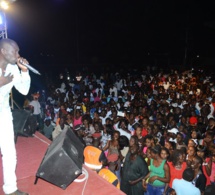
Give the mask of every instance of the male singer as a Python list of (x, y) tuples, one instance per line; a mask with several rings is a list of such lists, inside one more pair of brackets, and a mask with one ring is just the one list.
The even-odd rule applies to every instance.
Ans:
[[(28, 195), (28, 193), (22, 192), (18, 190), (17, 185), (17, 180), (15, 172), (16, 168), (17, 159), (15, 146), (14, 139), (13, 120), (11, 111), (9, 103), (9, 95), (11, 90), (13, 86), (23, 95), (27, 95), (30, 87), (30, 78), (29, 73), (27, 68), (19, 62), (21, 61), (28, 64), (27, 60), (20, 57), (19, 52), (19, 48), (16, 42), (10, 39), (2, 39), (0, 42), (0, 147), (2, 156), (3, 172), (3, 179), (4, 183), (3, 186), (3, 190), (6, 195)], [(19, 67), (21, 70), (20, 72)]]

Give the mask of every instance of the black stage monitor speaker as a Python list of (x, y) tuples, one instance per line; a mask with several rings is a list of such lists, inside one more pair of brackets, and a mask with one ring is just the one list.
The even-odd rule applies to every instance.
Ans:
[(45, 180), (63, 189), (66, 189), (68, 185), (72, 182), (82, 173), (83, 155), (84, 146), (79, 139), (73, 132), (70, 128), (61, 132), (51, 144), (48, 148), (44, 157), (41, 163), (36, 175), (36, 179), (35, 184), (38, 178), (40, 178)]
[(13, 123), (15, 135), (22, 134), (24, 133), (24, 129), (26, 122), (27, 121), (29, 116), (30, 116), (30, 111), (19, 109), (13, 109), (12, 112), (13, 119)]

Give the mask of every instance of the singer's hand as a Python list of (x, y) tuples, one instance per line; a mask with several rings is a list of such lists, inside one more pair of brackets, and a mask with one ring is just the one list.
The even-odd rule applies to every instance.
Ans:
[(6, 76), (1, 75), (0, 78), (0, 87), (1, 87), (11, 82), (13, 78), (13, 75), (10, 74)]
[(27, 72), (28, 68), (22, 64), (29, 64), (29, 62), (25, 59), (21, 57), (19, 57), (17, 61), (17, 64), (23, 72)]

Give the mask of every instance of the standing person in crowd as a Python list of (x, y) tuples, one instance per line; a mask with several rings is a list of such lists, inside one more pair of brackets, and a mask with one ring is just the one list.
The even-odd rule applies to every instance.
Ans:
[[(9, 103), (9, 95), (13, 86), (23, 95), (27, 95), (30, 87), (30, 77), (28, 71), (26, 67), (21, 64), (23, 63), (28, 64), (27, 60), (19, 56), (19, 48), (16, 42), (10, 39), (2, 39), (0, 42), (0, 117), (1, 121), (0, 138), (0, 145), (2, 157), (3, 169), (3, 190), (5, 194), (10, 195), (28, 195), (28, 193), (22, 192), (17, 188), (17, 180), (15, 171), (16, 169), (17, 159), (15, 146), (14, 139), (13, 120), (11, 111)], [(19, 70), (20, 67), (21, 73)]]
[(44, 122), (44, 126), (42, 131), (43, 131), (44, 134), (48, 139), (52, 140), (52, 133), (54, 129), (54, 127), (51, 123), (51, 119), (50, 118), (46, 118)]
[(125, 158), (129, 150), (129, 141), (127, 137), (125, 136), (120, 136), (119, 141), (119, 143), (120, 157), (122, 167), (125, 160)]
[(144, 137), (142, 135), (142, 128), (140, 124), (136, 124), (135, 127), (135, 135), (136, 135), (138, 139), (139, 151), (142, 155), (143, 152), (144, 142)]
[(206, 186), (210, 185), (211, 184), (210, 179), (212, 164), (212, 160), (209, 156), (208, 151), (207, 151), (205, 146), (200, 146), (202, 145), (198, 146), (197, 150), (197, 154), (201, 159), (202, 157), (203, 162), (202, 166), (202, 170), (206, 178)]
[(107, 165), (107, 159), (103, 151), (99, 148), (100, 142), (100, 138), (94, 137), (93, 138), (92, 144), (85, 147), (84, 152), (84, 164), (89, 168), (97, 172), (104, 166)]
[(66, 125), (66, 119), (64, 116), (60, 118), (60, 120), (59, 125), (56, 126), (52, 133), (52, 140), (56, 139), (56, 138), (62, 131), (67, 130), (69, 129), (69, 125)]
[(78, 138), (80, 140), (84, 147), (86, 147), (86, 143), (83, 138), (84, 134), (84, 131), (82, 126), (80, 125), (76, 125), (73, 129), (73, 131)]
[[(148, 170), (150, 171), (150, 167), (151, 155), (151, 147), (147, 148), (147, 149), (146, 153), (143, 157), (148, 166)], [(144, 189), (145, 188), (146, 188), (148, 181), (149, 178), (148, 178), (145, 183)]]
[(152, 135), (148, 135), (146, 136), (145, 137), (145, 147), (143, 149), (143, 154), (146, 154), (147, 148), (152, 147), (156, 146), (155, 145), (155, 142), (153, 136)]
[[(118, 131), (114, 131), (112, 138), (108, 143), (107, 150), (108, 148), (108, 152), (107, 157), (113, 154), (119, 155), (117, 156), (120, 157), (119, 142), (120, 133)], [(120, 173), (121, 171), (121, 165), (120, 158), (118, 158), (118, 162), (116, 163), (118, 163), (117, 170), (116, 169), (115, 174), (117, 175), (119, 182), (121, 179)]]
[(195, 129), (192, 129), (191, 134), (191, 138), (197, 146), (198, 144), (199, 146), (200, 133), (196, 130), (198, 129), (193, 128)]
[(97, 112), (96, 110), (93, 114), (94, 118), (93, 116), (92, 122), (94, 126), (95, 123), (99, 123), (100, 124), (101, 123), (102, 125), (102, 120), (99, 116), (98, 110)]
[(169, 135), (170, 133), (170, 137), (169, 141), (176, 143), (177, 143), (177, 138), (176, 140), (177, 134), (179, 131), (178, 129), (174, 128), (170, 129), (172, 130), (168, 130)]
[(66, 124), (70, 126), (72, 129), (73, 127), (73, 119), (72, 114), (68, 112), (66, 115)]
[(109, 143), (111, 140), (112, 136), (114, 132), (114, 130), (112, 126), (110, 125), (104, 125), (104, 128), (102, 132), (101, 142), (101, 146), (100, 144), (102, 150), (105, 152), (107, 151), (108, 153), (107, 149), (109, 145)]
[(73, 126), (75, 127), (77, 125), (81, 125), (82, 123), (82, 119), (81, 110), (79, 108), (81, 106), (77, 106), (78, 108), (75, 108), (74, 113)]
[(197, 154), (197, 150), (196, 147), (192, 146), (188, 147), (186, 160), (188, 168), (189, 167), (190, 167), (191, 164), (193, 159)]
[(197, 142), (193, 139), (189, 139), (188, 142), (187, 147), (193, 146), (191, 147), (197, 147)]
[(136, 144), (140, 145), (138, 144), (138, 140), (137, 136), (133, 135), (133, 137), (132, 135), (129, 141), (129, 147), (131, 147)]
[(125, 135), (130, 141), (131, 133), (128, 129), (128, 127), (127, 120), (123, 118), (121, 119), (120, 119), (119, 123), (116, 124), (118, 125), (114, 125), (116, 132), (117, 130), (120, 134), (121, 135)]
[(172, 154), (172, 161), (170, 162), (168, 162), (169, 167), (170, 171), (170, 179), (168, 188), (165, 190), (167, 194), (172, 191), (172, 183), (174, 179), (181, 179), (182, 177), (183, 172), (186, 168), (187, 166), (185, 161), (184, 163), (183, 152), (180, 150), (175, 150)]
[(37, 122), (37, 130), (43, 131), (42, 130), (43, 127), (42, 126), (41, 110), (41, 106), (38, 100), (39, 96), (39, 93), (34, 93), (33, 95), (32, 93), (33, 99), (30, 103), (29, 105), (31, 110), (32, 110), (33, 115), (35, 118)]
[(168, 161), (170, 157), (170, 154), (168, 149), (164, 147), (162, 147), (161, 150), (161, 154), (160, 155), (162, 159)]
[(110, 155), (108, 159), (108, 168), (101, 168), (103, 169), (99, 170), (98, 175), (99, 175), (110, 183), (117, 187), (119, 190), (120, 188), (120, 183), (116, 175), (115, 176), (115, 171), (117, 168), (117, 164), (118, 156), (113, 154), (114, 155)]
[(143, 129), (142, 130), (142, 136), (144, 137), (148, 134), (149, 122), (149, 118), (148, 117), (144, 117), (141, 122), (142, 122)]
[(118, 131), (114, 131), (113, 134), (111, 141), (108, 143), (108, 148), (107, 146), (108, 151), (108, 155), (115, 153), (119, 155), (119, 141), (120, 133)]
[[(199, 195), (201, 194), (199, 189), (196, 187), (191, 183), (194, 177), (194, 171), (190, 168), (186, 168), (188, 169), (185, 169), (182, 175), (182, 179), (174, 179), (173, 184), (173, 186), (172, 186), (175, 191), (176, 194), (179, 195), (187, 195), (185, 194)], [(173, 192), (172, 195), (174, 194)]]
[(200, 156), (195, 156), (192, 161), (191, 166), (191, 167), (194, 171), (194, 179), (192, 180), (192, 184), (198, 188), (201, 192), (201, 194), (204, 194), (205, 186), (206, 188), (206, 178), (201, 169), (203, 162), (202, 158), (198, 157)]
[(161, 130), (159, 126), (155, 124), (154, 126), (153, 124), (153, 136), (155, 140), (156, 143), (159, 143), (161, 139), (162, 135)]
[(176, 149), (181, 149), (183, 147), (187, 148), (187, 147), (184, 142), (183, 139), (184, 141), (183, 134), (179, 133), (177, 133), (177, 137), (176, 138), (177, 142), (176, 145)]
[(95, 130), (92, 124), (92, 120), (89, 114), (85, 114), (84, 116), (83, 114), (82, 121), (82, 125), (80, 124), (78, 125), (81, 125), (84, 131), (83, 138), (84, 142), (85, 140), (86, 145), (91, 145), (92, 143), (92, 136), (95, 132)]
[(135, 120), (135, 116), (134, 113), (131, 112), (131, 113), (126, 114), (126, 117), (128, 121), (127, 129), (130, 131), (131, 135), (134, 135), (135, 131), (134, 133), (135, 129), (135, 127), (138, 123), (136, 118)]
[(212, 162), (211, 173), (210, 178), (211, 184), (215, 185), (215, 149), (212, 153), (212, 157), (210, 158), (212, 158)]
[(131, 148), (130, 146), (129, 152), (126, 157), (122, 172), (121, 190), (128, 195), (136, 195), (143, 194), (144, 192), (144, 190), (142, 186), (142, 178), (144, 178), (148, 173), (148, 167), (146, 163), (143, 158), (139, 155), (138, 154), (139, 147), (138, 144), (134, 144)]
[(159, 145), (154, 145), (156, 146), (150, 148), (151, 152), (150, 167), (150, 171), (148, 175), (143, 179), (143, 186), (145, 186), (145, 182), (147, 178), (149, 178), (147, 186), (147, 191), (149, 195), (154, 195), (163, 194), (165, 190), (165, 186), (167, 182), (168, 184), (170, 180), (170, 170), (168, 165), (165, 160), (160, 157), (161, 150), (161, 146)]
[(214, 132), (210, 130), (209, 129), (206, 133), (206, 135), (204, 139), (204, 144), (210, 152), (211, 151), (212, 151), (214, 147)]
[(102, 125), (105, 125), (106, 124), (105, 121), (107, 117), (107, 113), (105, 109), (102, 109), (99, 117), (101, 119), (102, 123)]

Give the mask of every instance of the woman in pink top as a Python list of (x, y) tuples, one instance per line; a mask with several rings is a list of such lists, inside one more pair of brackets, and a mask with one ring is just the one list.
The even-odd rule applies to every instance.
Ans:
[(75, 110), (75, 115), (73, 124), (74, 128), (76, 125), (81, 125), (82, 123), (82, 118), (80, 110)]

